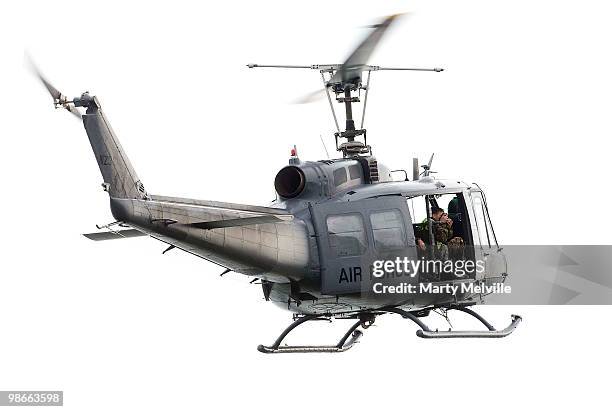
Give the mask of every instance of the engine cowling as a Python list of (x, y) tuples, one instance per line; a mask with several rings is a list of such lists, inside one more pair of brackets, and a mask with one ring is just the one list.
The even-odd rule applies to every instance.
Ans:
[(276, 175), (274, 184), (276, 192), (282, 197), (288, 199), (296, 197), (304, 190), (306, 183), (306, 177), (304, 172), (300, 167), (291, 165), (283, 168)]

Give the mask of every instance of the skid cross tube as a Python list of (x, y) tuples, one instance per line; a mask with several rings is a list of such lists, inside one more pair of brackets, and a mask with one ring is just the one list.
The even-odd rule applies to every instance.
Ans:
[(472, 316), (481, 322), (490, 331), (496, 331), (496, 329), (485, 319), (480, 315), (474, 311), (466, 307), (463, 307), (460, 306), (451, 308), (468, 314)]
[(415, 323), (424, 331), (430, 331), (430, 330), (418, 317), (411, 313), (402, 309), (394, 307), (389, 307), (391, 308), (385, 308), (381, 309), (383, 312), (394, 313), (398, 314), (403, 317), (403, 318), (412, 320)]
[(360, 319), (347, 331), (336, 345), (311, 345), (289, 346), (287, 345), (281, 346), (281, 342), (293, 329), (302, 324), (312, 320), (325, 320), (327, 316), (321, 315), (304, 315), (295, 321), (285, 329), (271, 346), (259, 345), (257, 349), (263, 353), (324, 353), (343, 352), (348, 350), (356, 343), (363, 333), (357, 329), (360, 325), (365, 325), (365, 321)]

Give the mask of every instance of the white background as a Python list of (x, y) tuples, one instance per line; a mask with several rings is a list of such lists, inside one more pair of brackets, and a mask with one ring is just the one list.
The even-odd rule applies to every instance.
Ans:
[[(318, 72), (247, 70), (248, 62), (299, 64), (340, 62), (368, 31), (364, 27), (393, 12), (414, 12), (392, 29), (371, 60), (372, 64), (447, 68), (443, 73), (374, 73), (366, 124), (378, 159), (393, 168), (409, 168), (414, 154), (423, 160), (435, 150), (434, 168), (440, 176), (480, 182), (485, 189), (498, 237), (504, 244), (604, 244), (610, 242), (609, 144), (612, 83), (610, 6), (605, 1), (345, 1), (273, 2), (261, 0), (240, 2), (20, 2), (19, 6), (0, 6), (2, 47), (1, 154), (0, 390), (65, 390), (65, 410), (249, 410), (284, 411), (412, 409), (505, 410), (609, 408), (610, 307), (482, 307), (478, 310), (503, 327), (515, 311), (526, 319), (514, 335), (502, 340), (423, 341), (414, 335), (415, 326), (395, 317), (380, 318), (355, 349), (340, 355), (263, 355), (255, 350), (257, 343), (270, 343), (290, 320), (289, 314), (264, 301), (260, 289), (236, 273), (219, 278), (219, 267), (176, 250), (161, 256), (164, 245), (145, 238), (93, 243), (79, 235), (111, 220), (106, 194), (100, 190), (101, 178), (82, 126), (65, 112), (53, 110), (49, 96), (22, 65), (26, 47), (56, 86), (71, 97), (87, 90), (97, 95), (147, 189), (150, 193), (265, 205), (274, 198), (272, 179), (296, 143), (302, 159), (324, 158), (319, 133), (332, 150), (332, 124), (326, 100), (307, 106), (288, 103), (321, 85)], [(319, 323), (297, 332), (290, 342), (326, 343), (337, 338), (346, 323), (336, 321), (332, 330)], [(458, 314), (453, 317), (456, 327), (477, 326)], [(432, 315), (431, 323), (444, 328), (444, 322)]]

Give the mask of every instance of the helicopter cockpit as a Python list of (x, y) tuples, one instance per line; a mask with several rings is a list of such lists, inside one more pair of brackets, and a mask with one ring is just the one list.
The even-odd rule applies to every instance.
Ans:
[[(459, 241), (467, 245), (473, 245), (472, 238), (467, 217), (467, 208), (465, 199), (463, 193), (459, 192), (430, 196), (421, 196), (411, 197), (407, 199), (408, 204), (413, 220), (413, 227), (416, 237), (420, 239), (427, 244), (433, 243), (428, 234), (427, 230), (423, 231), (423, 227), (429, 217), (434, 221), (434, 225), (439, 223), (441, 219), (446, 222), (449, 228), (448, 239), (442, 239), (443, 243), (455, 238)], [(441, 210), (441, 217), (433, 216), (432, 210)], [(426, 208), (429, 208), (430, 214)]]
[[(446, 260), (464, 260), (491, 259), (493, 266), (489, 268), (505, 272), (505, 263), (503, 268), (499, 268), (499, 262), (494, 262), (496, 256), (501, 250), (497, 243), (491, 222), (489, 217), (483, 192), (478, 188), (471, 188), (460, 192), (455, 192), (407, 197), (408, 208), (412, 219), (412, 226), (415, 237), (415, 245), (424, 251), (433, 248), (433, 255)], [(475, 278), (477, 273), (468, 273), (467, 278)], [(438, 225), (444, 226), (440, 231)]]

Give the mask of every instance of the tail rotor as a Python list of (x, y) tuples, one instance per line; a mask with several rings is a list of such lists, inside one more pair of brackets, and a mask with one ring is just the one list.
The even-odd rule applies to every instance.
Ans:
[(55, 108), (62, 107), (81, 120), (82, 113), (75, 107), (74, 101), (68, 99), (66, 95), (62, 94), (42, 73), (35, 63), (30, 55), (26, 53), (25, 56), (26, 64), (32, 74), (38, 78), (49, 93), (53, 99)]

